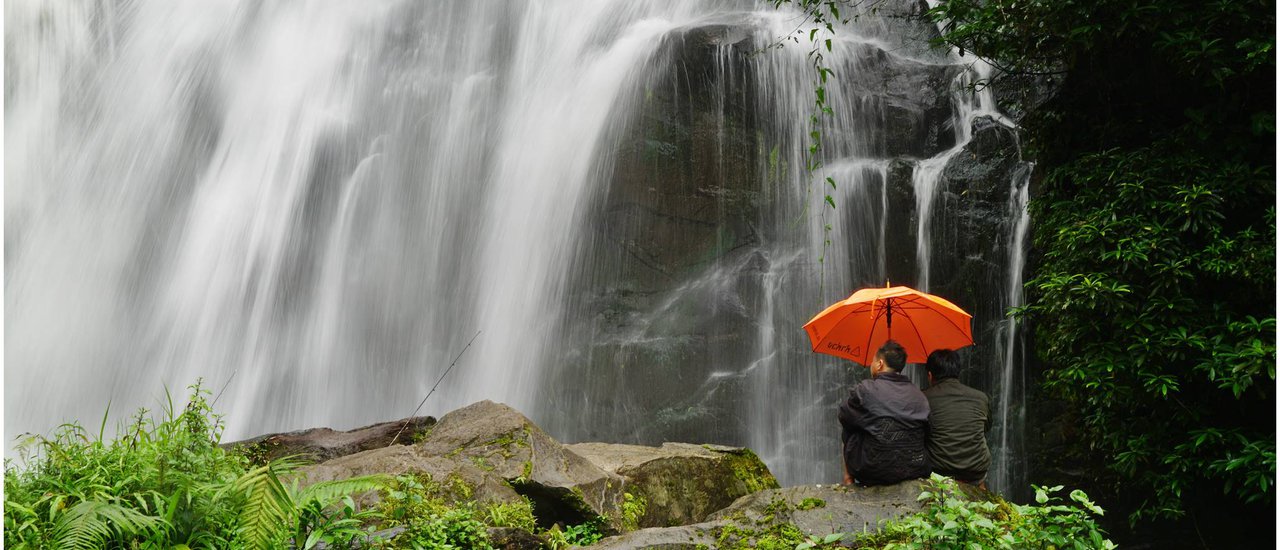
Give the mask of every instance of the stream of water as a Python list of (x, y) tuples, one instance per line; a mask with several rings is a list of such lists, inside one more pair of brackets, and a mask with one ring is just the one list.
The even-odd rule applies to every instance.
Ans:
[[(825, 61), (837, 75), (827, 92), (833, 113), (821, 121), (823, 169), (805, 172), (814, 91), (806, 41), (785, 41), (805, 21), (768, 3), (685, 0), (261, 2), (5, 2), (5, 435), (46, 431), (67, 420), (89, 423), (160, 403), (200, 377), (218, 396), (230, 439), (323, 425), (348, 428), (408, 415), (471, 337), (481, 333), (423, 411), (437, 415), (480, 399), (503, 401), (523, 411), (560, 439), (647, 442), (688, 439), (752, 446), (786, 485), (839, 480), (834, 405), (860, 369), (810, 352), (800, 327), (812, 314), (859, 287), (894, 282), (930, 289), (936, 257), (956, 252), (933, 236), (933, 210), (963, 208), (939, 186), (951, 157), (965, 153), (975, 118), (999, 116), (990, 92), (967, 87), (990, 70), (924, 44), (935, 28), (919, 19), (868, 15), (839, 30)], [(981, 318), (977, 382), (997, 404), (993, 484), (997, 490), (1019, 484), (1024, 327), (1002, 318)], [(1010, 180), (1003, 233), (991, 243), (1002, 258), (992, 312), (1021, 304), (1029, 166)], [(699, 198), (644, 202), (666, 182), (627, 186), (636, 165), (620, 152), (638, 135), (645, 169), (684, 171)], [(679, 120), (661, 120), (667, 141), (645, 132), (662, 111)]]

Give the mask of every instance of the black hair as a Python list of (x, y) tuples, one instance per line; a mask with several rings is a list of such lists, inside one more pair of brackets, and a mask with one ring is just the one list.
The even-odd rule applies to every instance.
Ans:
[(955, 378), (959, 376), (961, 364), (958, 354), (954, 351), (950, 349), (940, 349), (934, 351), (928, 356), (926, 364), (927, 371), (932, 375), (935, 381), (950, 378)]
[(889, 340), (877, 350), (876, 356), (884, 360), (885, 364), (891, 369), (897, 372), (901, 372), (906, 365), (906, 360), (907, 354), (903, 347), (895, 341)]

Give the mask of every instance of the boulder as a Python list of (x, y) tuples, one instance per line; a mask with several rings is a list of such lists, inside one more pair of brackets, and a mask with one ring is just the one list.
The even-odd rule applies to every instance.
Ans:
[[(454, 502), (474, 501), (484, 503), (520, 502), (521, 497), (500, 477), (466, 462), (433, 455), (416, 446), (401, 446), (397, 445), (341, 457), (320, 464), (303, 467), (298, 472), (303, 485), (375, 474), (399, 475), (425, 473), (446, 488), (452, 488), (451, 479), (466, 484), (467, 489), (460, 491), (451, 491), (443, 496)], [(379, 499), (375, 493), (362, 494), (360, 500), (365, 505), (374, 503)]]
[(803, 533), (820, 537), (834, 533), (875, 532), (881, 521), (894, 519), (923, 510), (917, 499), (928, 483), (922, 480), (911, 480), (894, 485), (871, 487), (852, 487), (840, 485), (805, 485), (758, 492), (741, 498), (712, 516), (713, 520), (732, 520), (740, 524), (744, 518), (751, 523), (792, 523)]
[(970, 140), (959, 153), (951, 157), (943, 171), (942, 182), (944, 192), (963, 197), (1002, 204), (1006, 203), (1011, 179), (1021, 160), (1017, 131), (1002, 124), (991, 117), (984, 116), (973, 119)]
[(1062, 75), (1044, 74), (1025, 74), (998, 72), (991, 79), (991, 85), (998, 108), (1015, 122), (1020, 124), (1027, 115), (1035, 112), (1052, 99), (1061, 88), (1063, 79)]
[(482, 401), (446, 414), (417, 448), (421, 453), (470, 464), (505, 480), (519, 493), (530, 499), (540, 526), (547, 527), (554, 523), (566, 525), (585, 523), (599, 516), (606, 518), (606, 531), (618, 531), (622, 526), (621, 508), (624, 480), (619, 476), (601, 469), (553, 439), (525, 416), (508, 406), (490, 401)]
[(492, 527), (487, 530), (490, 546), (497, 550), (540, 550), (547, 547), (546, 541), (541, 537), (522, 529), (502, 527)]
[(928, 482), (913, 480), (894, 485), (868, 488), (833, 485), (809, 485), (761, 491), (740, 498), (730, 506), (712, 515), (707, 522), (678, 527), (645, 529), (605, 539), (593, 547), (613, 550), (654, 549), (688, 549), (733, 546), (739, 543), (751, 546), (763, 539), (797, 542), (794, 538), (808, 536), (822, 537), (834, 533), (876, 532), (881, 521), (894, 519), (923, 510), (917, 498)]
[(661, 447), (600, 443), (583, 443), (566, 446), (572, 451), (586, 458), (603, 469), (626, 479), (626, 492), (642, 499), (646, 510), (637, 520), (638, 527), (662, 527), (697, 523), (705, 520), (713, 513), (731, 504), (740, 497), (765, 489), (778, 488), (778, 483), (768, 469), (752, 451), (742, 448), (682, 443), (664, 443)]
[(292, 456), (304, 461), (317, 463), (361, 452), (391, 446), (393, 438), (398, 445), (408, 445), (420, 438), (434, 426), (436, 418), (425, 416), (380, 423), (347, 431), (339, 431), (324, 427), (284, 433), (268, 434), (245, 440), (220, 445), (225, 449), (241, 452), (257, 463), (265, 463), (278, 458)]

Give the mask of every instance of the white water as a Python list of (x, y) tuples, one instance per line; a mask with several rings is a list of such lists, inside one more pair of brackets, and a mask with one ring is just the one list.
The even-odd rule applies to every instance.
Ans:
[[(560, 409), (546, 375), (562, 361), (560, 336), (586, 248), (598, 245), (581, 226), (612, 174), (614, 141), (641, 107), (638, 87), (673, 31), (726, 20), (748, 25), (756, 48), (796, 29), (796, 17), (747, 3), (670, 1), (384, 2), (237, 3), (6, 3), (6, 66), (5, 433), (43, 432), (64, 421), (98, 419), (107, 406), (121, 416), (203, 376), (230, 423), (227, 438), (322, 425), (345, 428), (407, 415), (474, 334), (483, 331), (422, 412), (436, 415), (481, 398), (504, 401), (547, 423), (558, 437), (628, 440), (638, 437), (614, 418), (553, 418)], [(786, 484), (837, 480), (833, 400), (859, 372), (808, 352), (799, 323), (856, 287), (883, 283), (891, 269), (888, 185), (891, 155), (884, 150), (888, 98), (852, 90), (876, 85), (871, 56), (924, 66), (957, 65), (956, 57), (927, 51), (898, 20), (868, 18), (838, 32), (829, 64), (849, 86), (830, 86), (834, 116), (824, 124), (825, 168), (813, 184), (802, 170), (813, 92), (804, 43), (754, 55), (751, 74), (738, 74), (740, 50), (721, 45), (712, 77), (720, 84), (717, 165), (725, 168), (725, 107), (735, 86), (753, 86), (765, 142), (778, 145), (781, 179), (759, 183), (772, 208), (757, 221), (764, 268), (755, 299), (739, 304), (756, 320), (749, 361), (715, 363), (701, 386), (689, 388), (692, 403), (713, 392), (740, 391), (746, 430), (710, 424), (707, 437), (755, 447)], [(973, 116), (996, 114), (988, 92), (971, 97), (961, 85), (976, 76), (961, 71), (951, 102), (956, 146), (914, 163), (917, 210), (929, 213), (944, 162), (964, 145)], [(653, 326), (672, 321), (693, 296), (731, 294), (749, 258), (713, 266), (676, 286), (647, 318)], [(599, 412), (638, 387), (594, 393), (586, 373), (573, 373), (575, 397)], [(928, 287), (931, 244), (923, 215), (919, 218), (919, 281), (901, 281)], [(838, 180), (835, 211), (823, 206), (825, 176)], [(648, 333), (637, 329), (627, 343), (645, 343)], [(654, 413), (623, 407), (617, 416)], [(1020, 285), (1020, 263), (1009, 281)]]

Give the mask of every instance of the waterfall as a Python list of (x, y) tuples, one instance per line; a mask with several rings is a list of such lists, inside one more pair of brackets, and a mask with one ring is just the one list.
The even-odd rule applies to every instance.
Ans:
[[(1025, 490), (1016, 484), (1020, 481), (1021, 468), (1025, 461), (1022, 429), (1025, 419), (1025, 359), (1021, 322), (1012, 316), (1005, 321), (1006, 325), (1001, 335), (1004, 355), (999, 378), (1003, 383), (998, 387), (998, 395), (992, 405), (997, 414), (995, 421), (997, 432), (996, 442), (992, 449), (995, 466), (991, 480), (993, 486), (1002, 488), (1007, 492)], [(1015, 220), (1013, 229), (1010, 233), (1007, 290), (1007, 308), (1024, 306), (1023, 290), (1024, 272), (1027, 252), (1026, 245), (1030, 222), (1027, 206), (1029, 195), (1032, 166), (1027, 163), (1011, 182), (1009, 209), (1009, 220)]]
[(166, 2), (6, 2), (5, 177), (6, 433), (43, 432), (63, 422), (158, 407), (163, 397), (202, 377), (227, 416), (227, 438), (323, 425), (346, 428), (408, 415), (471, 338), (480, 334), (422, 412), (436, 415), (480, 399), (500, 400), (524, 411), (560, 439), (655, 443), (678, 440), (752, 446), (785, 484), (838, 481), (838, 431), (833, 406), (864, 369), (810, 352), (801, 326), (811, 315), (857, 288), (891, 281), (954, 293), (978, 305), (974, 331), (989, 371), (974, 382), (1001, 406), (994, 436), (1001, 487), (1020, 482), (1004, 465), (1019, 460), (1023, 328), (1003, 317), (1003, 309), (1020, 303), (1028, 167), (1001, 188), (1022, 198), (1001, 201), (1000, 282), (973, 287), (951, 280), (971, 243), (959, 221), (971, 201), (953, 189), (968, 174), (955, 163), (985, 154), (970, 145), (1008, 125), (989, 92), (967, 88), (991, 69), (926, 46), (936, 31), (908, 1), (840, 27), (825, 62), (836, 72), (821, 123), (823, 167), (811, 175), (803, 170), (814, 104), (807, 45), (786, 40), (803, 20), (770, 4), (735, 1), (472, 1), (261, 4), (229, 1), (197, 5)]

